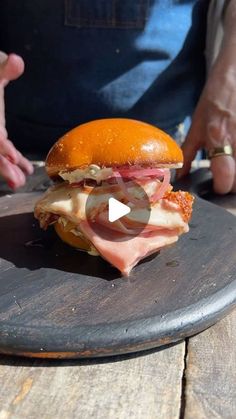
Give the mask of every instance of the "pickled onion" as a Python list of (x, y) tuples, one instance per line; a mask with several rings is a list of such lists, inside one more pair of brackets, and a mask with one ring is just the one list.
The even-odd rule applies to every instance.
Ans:
[(159, 178), (160, 177), (164, 177), (165, 171), (165, 169), (155, 168), (151, 168), (145, 169), (134, 167), (135, 168), (129, 167), (131, 168), (120, 168), (116, 170), (113, 170), (113, 172), (116, 177), (121, 177), (128, 178), (132, 177), (133, 178), (141, 178), (147, 176), (154, 176)]
[(157, 191), (151, 198), (151, 202), (155, 202), (161, 199), (164, 195), (169, 186), (170, 182), (171, 174), (169, 169), (164, 169), (164, 178), (160, 186)]
[(120, 187), (128, 201), (132, 203), (136, 206), (141, 207), (145, 207), (150, 203), (145, 199), (138, 199), (133, 197), (129, 192), (125, 182), (123, 180), (121, 176), (119, 178), (117, 175), (116, 179), (117, 183)]

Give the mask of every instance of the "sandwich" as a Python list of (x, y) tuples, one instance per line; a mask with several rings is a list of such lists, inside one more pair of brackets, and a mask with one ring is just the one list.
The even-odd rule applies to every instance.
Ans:
[[(35, 206), (35, 216), (39, 221), (41, 228), (46, 229), (52, 225), (60, 238), (69, 245), (95, 256), (100, 256), (127, 276), (139, 261), (167, 246), (176, 242), (181, 234), (188, 232), (189, 228), (188, 223), (191, 216), (194, 198), (190, 193), (182, 191), (174, 192), (170, 183), (171, 169), (183, 167), (183, 155), (181, 149), (169, 135), (156, 127), (140, 121), (129, 119), (113, 118), (96, 120), (80, 125), (67, 133), (54, 144), (48, 153), (45, 164), (46, 173), (55, 182), (38, 201)], [(130, 212), (111, 223), (108, 216), (110, 196), (130, 207)]]

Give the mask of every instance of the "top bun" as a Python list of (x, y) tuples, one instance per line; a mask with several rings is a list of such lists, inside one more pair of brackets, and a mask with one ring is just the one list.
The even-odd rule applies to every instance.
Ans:
[(53, 178), (57, 177), (60, 171), (69, 171), (79, 168), (84, 168), (92, 164), (95, 164), (101, 167), (117, 167), (125, 165), (133, 165), (137, 164), (152, 167), (181, 167), (183, 160), (183, 155), (181, 150), (172, 138), (163, 131), (151, 125), (140, 121), (129, 119), (114, 118), (96, 120), (83, 124), (73, 129), (67, 133), (56, 142), (49, 152), (46, 159), (46, 170), (49, 176)]

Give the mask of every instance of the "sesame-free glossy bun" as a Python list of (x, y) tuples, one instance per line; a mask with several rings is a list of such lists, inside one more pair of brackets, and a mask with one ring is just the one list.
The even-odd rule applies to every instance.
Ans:
[(88, 251), (90, 250), (90, 246), (88, 242), (84, 239), (76, 235), (69, 231), (64, 230), (63, 225), (60, 223), (56, 222), (54, 225), (55, 230), (58, 235), (62, 241), (63, 241), (69, 245), (78, 249), (82, 249)]
[(101, 167), (109, 167), (138, 164), (152, 166), (177, 166), (183, 162), (183, 157), (181, 149), (170, 136), (163, 131), (151, 125), (137, 120), (115, 118), (113, 119), (105, 119), (95, 120), (81, 125), (73, 129), (67, 133), (56, 142), (49, 152), (46, 161), (46, 171), (50, 177), (55, 178), (60, 171), (69, 171), (78, 168), (84, 168), (92, 164), (95, 164)]

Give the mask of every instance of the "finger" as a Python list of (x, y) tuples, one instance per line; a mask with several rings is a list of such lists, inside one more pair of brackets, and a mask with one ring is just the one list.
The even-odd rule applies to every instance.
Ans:
[(7, 133), (6, 127), (4, 125), (0, 123), (0, 137), (3, 137), (4, 139), (7, 138), (8, 134)]
[(191, 164), (194, 159), (196, 155), (198, 150), (202, 147), (201, 142), (199, 137), (196, 137), (190, 134), (191, 135), (188, 135), (185, 141), (182, 146), (182, 148), (184, 159), (184, 163), (182, 168), (177, 170), (176, 177), (178, 179), (188, 174), (191, 168)]
[(12, 163), (17, 164), (19, 159), (18, 153), (12, 142), (7, 139), (2, 135), (0, 133), (0, 154), (1, 154), (8, 158)]
[(5, 157), (12, 163), (19, 166), (22, 171), (26, 174), (29, 175), (33, 173), (33, 167), (31, 163), (15, 148), (12, 142), (0, 135), (0, 154), (1, 154)]
[(224, 194), (229, 193), (232, 189), (234, 184), (235, 174), (235, 161), (233, 157), (231, 156), (217, 156), (219, 157), (212, 158), (211, 161), (211, 169), (213, 177), (213, 186), (216, 193), (220, 194)]
[(235, 194), (236, 192), (236, 149), (234, 149), (234, 153), (235, 167), (235, 173), (233, 185), (231, 191), (231, 192)]
[(1, 51), (0, 52), (0, 71), (3, 64), (4, 66), (4, 64), (7, 60), (8, 56), (7, 54)]
[(232, 194), (233, 193), (236, 193), (236, 150), (234, 155), (235, 163), (235, 173), (234, 178), (233, 185), (231, 189)]
[(14, 189), (18, 188), (24, 185), (26, 180), (25, 176), (21, 169), (13, 164), (3, 156), (1, 154), (0, 157), (0, 174), (6, 181), (11, 188)]
[(24, 70), (24, 63), (23, 59), (19, 56), (15, 54), (10, 54), (7, 58), (7, 60), (1, 65), (0, 70), (0, 81), (3, 81), (5, 85), (8, 81), (17, 79), (23, 72)]
[(30, 161), (23, 156), (19, 151), (17, 151), (18, 155), (18, 166), (22, 169), (25, 174), (30, 175), (32, 174), (34, 170), (33, 166)]
[(235, 173), (235, 177), (233, 185), (231, 191), (232, 193), (236, 193), (236, 175)]

